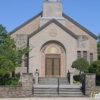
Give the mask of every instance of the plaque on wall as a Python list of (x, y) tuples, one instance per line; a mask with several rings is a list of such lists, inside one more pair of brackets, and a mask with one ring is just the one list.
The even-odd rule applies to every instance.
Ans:
[(78, 48), (78, 49), (87, 50), (89, 49), (89, 36), (87, 35), (78, 35), (78, 46), (77, 44)]
[(50, 36), (53, 37), (57, 36), (57, 30), (55, 29), (51, 29), (49, 33)]
[(24, 46), (27, 45), (27, 36), (29, 35), (25, 34), (17, 34), (16, 37), (17, 41), (16, 44), (17, 42), (17, 47), (19, 47), (19, 48)]

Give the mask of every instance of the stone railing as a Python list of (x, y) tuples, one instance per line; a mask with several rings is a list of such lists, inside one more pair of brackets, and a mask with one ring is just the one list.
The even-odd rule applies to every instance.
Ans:
[(0, 86), (0, 98), (21, 98), (28, 97), (32, 97), (32, 93), (33, 83), (33, 74), (22, 74), (21, 80), (22, 82), (22, 86)]

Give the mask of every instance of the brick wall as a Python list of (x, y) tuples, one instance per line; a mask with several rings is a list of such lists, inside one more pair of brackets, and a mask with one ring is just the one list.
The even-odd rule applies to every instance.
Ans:
[(32, 93), (33, 81), (33, 75), (31, 74), (23, 74), (21, 79), (22, 81), (22, 86), (0, 86), (0, 98), (19, 98), (28, 97), (32, 97)]
[(96, 93), (98, 94), (100, 91), (100, 86), (96, 86), (95, 89)]
[(85, 89), (83, 91), (86, 96), (91, 96), (89, 95), (93, 92), (96, 92), (97, 95), (100, 91), (100, 86), (96, 86), (95, 82), (96, 83), (95, 81), (96, 75), (92, 73), (88, 73), (90, 74), (84, 74), (84, 77), (82, 83), (83, 83), (82, 88), (83, 89)]

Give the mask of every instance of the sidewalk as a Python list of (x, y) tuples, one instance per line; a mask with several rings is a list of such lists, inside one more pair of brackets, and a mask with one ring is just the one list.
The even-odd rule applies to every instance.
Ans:
[(90, 98), (76, 98), (72, 97), (74, 98), (0, 98), (0, 100), (100, 100), (100, 98), (96, 99)]

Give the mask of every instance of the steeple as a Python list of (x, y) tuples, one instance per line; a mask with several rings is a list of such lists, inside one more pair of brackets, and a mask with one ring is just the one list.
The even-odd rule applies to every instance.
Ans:
[(62, 2), (61, 4), (60, 0), (44, 0), (43, 5), (42, 17), (40, 19), (40, 27), (50, 20), (53, 19), (57, 20), (58, 21), (62, 24), (65, 25), (65, 21), (62, 15)]
[(60, 0), (45, 0), (43, 3), (43, 16), (41, 17), (62, 17), (62, 2), (61, 4)]

